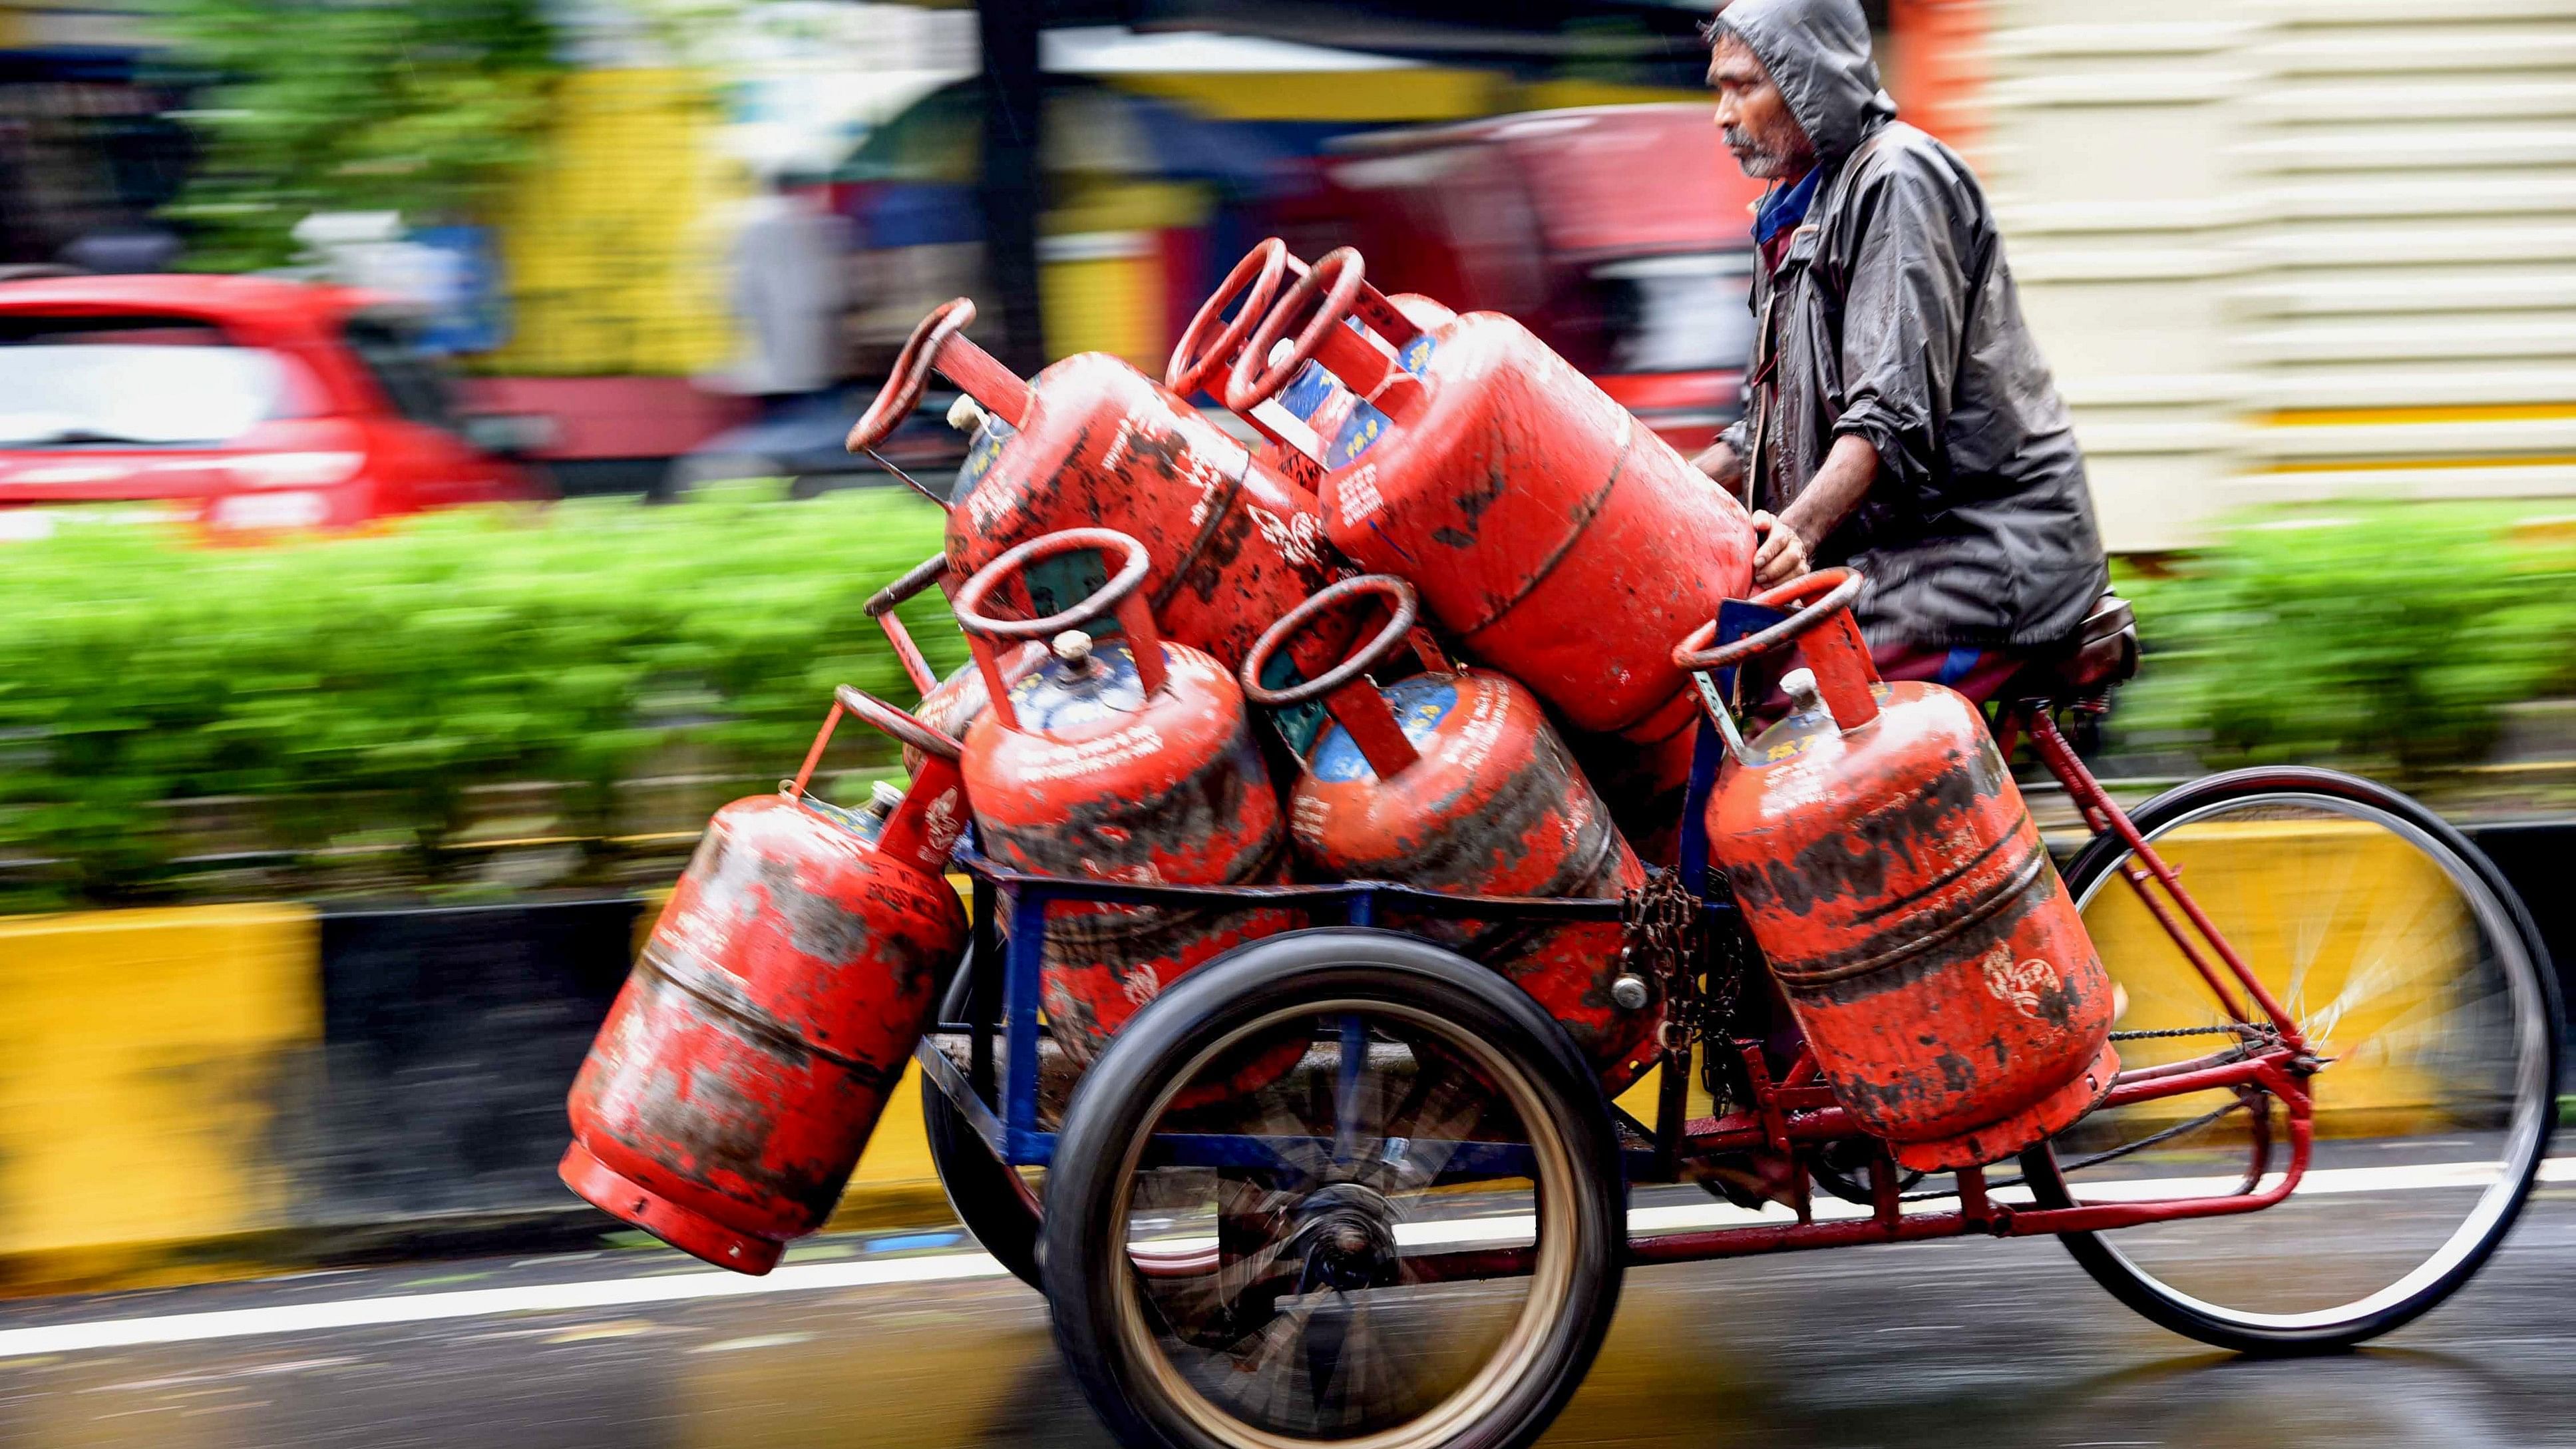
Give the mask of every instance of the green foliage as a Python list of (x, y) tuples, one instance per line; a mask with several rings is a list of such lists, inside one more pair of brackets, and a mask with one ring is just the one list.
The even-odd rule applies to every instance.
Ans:
[(190, 118), (208, 150), (171, 214), (195, 232), (194, 256), (204, 265), (230, 271), (277, 265), (292, 259), (291, 227), (315, 210), (396, 210), (412, 222), (477, 218), (511, 171), (532, 158), (555, 74), (554, 35), (538, 0), (162, 0), (161, 25), (178, 46), (176, 61), (210, 77)]
[[(149, 896), (169, 885), (178, 848), (163, 801), (256, 796), (264, 829), (297, 849), (388, 831), (420, 848), (425, 874), (467, 820), (470, 787), (540, 780), (565, 784), (561, 829), (604, 834), (615, 784), (676, 755), (708, 771), (773, 778), (794, 768), (841, 682), (908, 703), (914, 695), (862, 600), (940, 546), (940, 515), (910, 495), (886, 488), (792, 504), (726, 495), (663, 509), (600, 499), (558, 505), (546, 519), (452, 512), (383, 535), (258, 548), (208, 549), (137, 527), (83, 526), (46, 541), (6, 545), (10, 608), (0, 624), (0, 859), (57, 859), (56, 894), (95, 901)], [(964, 656), (936, 592), (905, 611), (941, 669)], [(894, 750), (870, 731), (849, 728), (834, 760), (893, 761)]]
[(2449, 768), (2482, 760), (2496, 741), (2506, 705), (2576, 687), (2576, 542), (2553, 530), (2517, 528), (2513, 511), (2485, 505), (2369, 505), (2256, 518), (2230, 530), (2219, 545), (2189, 558), (2168, 578), (2125, 578), (2149, 653), (2140, 681), (2127, 690), (2115, 719), (2125, 737), (2168, 732), (2190, 744), (2209, 765), (2334, 759), (2423, 787)]

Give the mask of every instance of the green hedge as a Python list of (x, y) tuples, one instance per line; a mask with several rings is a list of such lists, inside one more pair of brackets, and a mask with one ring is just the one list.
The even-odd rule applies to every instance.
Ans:
[[(672, 765), (758, 777), (792, 769), (841, 681), (907, 701), (913, 697), (878, 628), (859, 609), (865, 596), (939, 547), (938, 511), (901, 490), (875, 489), (792, 503), (744, 490), (659, 509), (623, 500), (576, 500), (538, 514), (445, 514), (382, 535), (257, 548), (204, 548), (144, 527), (83, 524), (43, 541), (0, 545), (0, 859), (14, 859), (10, 905), (147, 899), (171, 886), (181, 845), (165, 801), (253, 796), (267, 843), (304, 851), (354, 839), (401, 841), (430, 880), (473, 809), (472, 786), (560, 781), (549, 828), (575, 837), (605, 832), (615, 783)], [(964, 654), (936, 593), (907, 611), (943, 669)], [(855, 729), (835, 760), (892, 761), (884, 741)]]
[[(327, 890), (330, 846), (391, 850), (405, 885), (454, 890), (477, 857), (447, 848), (493, 811), (491, 787), (550, 781), (536, 833), (592, 842), (611, 833), (638, 777), (696, 773), (714, 794), (668, 801), (663, 824), (684, 837), (716, 799), (793, 769), (837, 682), (911, 698), (879, 630), (859, 612), (865, 595), (937, 548), (940, 516), (911, 494), (883, 488), (790, 503), (755, 489), (654, 510), (622, 500), (572, 501), (541, 515), (448, 514), (377, 536), (254, 549), (210, 549), (133, 526), (86, 525), (0, 552), (0, 863), (0, 908), (155, 899), (179, 890)], [(2341, 761), (2422, 790), (2492, 749), (2508, 704), (2576, 691), (2576, 536), (2501, 507), (2408, 505), (2262, 516), (2229, 529), (2215, 546), (2148, 574), (2125, 570), (2150, 656), (2112, 718), (2112, 745), (2184, 767), (2289, 759)], [(206, 798), (244, 797), (242, 838), (287, 862), (235, 883), (194, 863), (209, 851)], [(943, 671), (964, 654), (936, 595), (906, 612)], [(892, 749), (854, 729), (835, 763), (890, 768)]]
[(2347, 506), (2255, 515), (2229, 526), (2215, 546), (2180, 560), (2161, 578), (2123, 571), (2148, 652), (2140, 680), (2125, 690), (2113, 718), (2117, 737), (2133, 744), (2161, 740), (2212, 767), (2297, 760), (2335, 762), (2377, 773), (2415, 789), (2438, 787), (2451, 769), (2487, 758), (2511, 703), (2576, 692), (2576, 538), (2563, 523), (2535, 521), (2528, 506), (2417, 503)]

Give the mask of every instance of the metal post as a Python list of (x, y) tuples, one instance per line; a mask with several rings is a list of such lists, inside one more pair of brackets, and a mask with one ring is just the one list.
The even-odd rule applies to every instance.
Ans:
[(1038, 1015), (1044, 944), (1044, 922), (1049, 893), (1023, 885), (1018, 889), (1010, 938), (1004, 995), (1007, 1038), (1008, 1086), (1003, 1107), (1004, 1138), (1012, 1156), (1018, 1156), (1026, 1139), (1036, 1134), (1039, 1079), (1038, 1048)]
[(1022, 377), (1034, 375), (1046, 361), (1040, 306), (1037, 225), (1046, 200), (1040, 159), (1043, 95), (1039, 66), (1039, 39), (1044, 20), (1044, 0), (977, 0), (983, 83), (980, 204), (983, 212), (985, 259), (993, 294), (998, 299), (1004, 335), (996, 352)]

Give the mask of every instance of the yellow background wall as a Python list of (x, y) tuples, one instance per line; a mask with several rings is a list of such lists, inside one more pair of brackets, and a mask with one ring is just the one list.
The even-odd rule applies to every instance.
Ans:
[(501, 227), (513, 318), (511, 342), (489, 360), (493, 370), (507, 373), (684, 375), (719, 366), (732, 355), (735, 336), (724, 294), (724, 205), (745, 195), (745, 181), (712, 146), (717, 117), (705, 77), (675, 68), (574, 71), (563, 78), (554, 130), (545, 158), (520, 178)]

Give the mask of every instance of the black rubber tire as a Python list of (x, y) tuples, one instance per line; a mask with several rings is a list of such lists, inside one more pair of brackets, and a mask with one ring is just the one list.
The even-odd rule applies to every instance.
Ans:
[(1123, 1252), (1108, 1252), (1128, 1154), (1173, 1076), (1232, 1029), (1303, 1001), (1377, 1001), (1421, 1012), (1473, 1033), (1526, 1073), (1548, 1110), (1573, 1162), (1576, 1246), (1567, 1306), (1525, 1372), (1493, 1408), (1441, 1442), (1441, 1449), (1519, 1449), (1537, 1438), (1580, 1385), (1612, 1320), (1624, 1269), (1626, 1187), (1617, 1139), (1594, 1071), (1558, 1024), (1519, 990), (1486, 968), (1416, 938), (1375, 930), (1336, 927), (1267, 937), (1190, 973), (1132, 1017), (1076, 1087), (1049, 1180), (1042, 1260), (1057, 1342), (1087, 1399), (1129, 1449), (1237, 1449), (1203, 1432), (1165, 1398), (1121, 1347), (1117, 1276), (1132, 1271)]
[[(961, 1222), (981, 1246), (1017, 1279), (1044, 1291), (1036, 1261), (1040, 1221), (1019, 1191), (1015, 1171), (1001, 1162), (947, 1096), (926, 1080), (922, 1092), (923, 1117), (929, 1152), (944, 1192)], [(948, 988), (940, 1019), (954, 1021), (964, 1018), (971, 973), (961, 968)]]
[[(2342, 1322), (2306, 1328), (2256, 1328), (2211, 1317), (2160, 1292), (2096, 1233), (2064, 1233), (2060, 1239), (2090, 1276), (2122, 1303), (2170, 1331), (2222, 1348), (2258, 1356), (2290, 1356), (2340, 1351), (2392, 1331), (2430, 1310), (2464, 1285), (2487, 1261), (2519, 1216), (2556, 1127), (2559, 1054), (2566, 1027), (2557, 982), (2544, 942), (2510, 883), (2476, 847), (2439, 817), (2409, 797), (2366, 779), (2336, 771), (2299, 767), (2260, 767), (2223, 773), (2190, 782), (2157, 796), (2130, 815), (2141, 834), (2150, 837), (2171, 821), (2226, 801), (2289, 794), (2345, 800), (2386, 812), (2410, 824), (2459, 858), (2496, 898), (2519, 941), (2547, 1022), (2546, 1098), (2538, 1141), (2509, 1205), (2472, 1250), (2446, 1272), (2402, 1300)], [(2095, 838), (2070, 863), (2063, 877), (2071, 899), (2083, 900), (2090, 885), (2127, 853), (2125, 843), (2108, 835)], [(2020, 1165), (2039, 1207), (2071, 1206), (2072, 1197), (2048, 1143), (2024, 1151)]]

